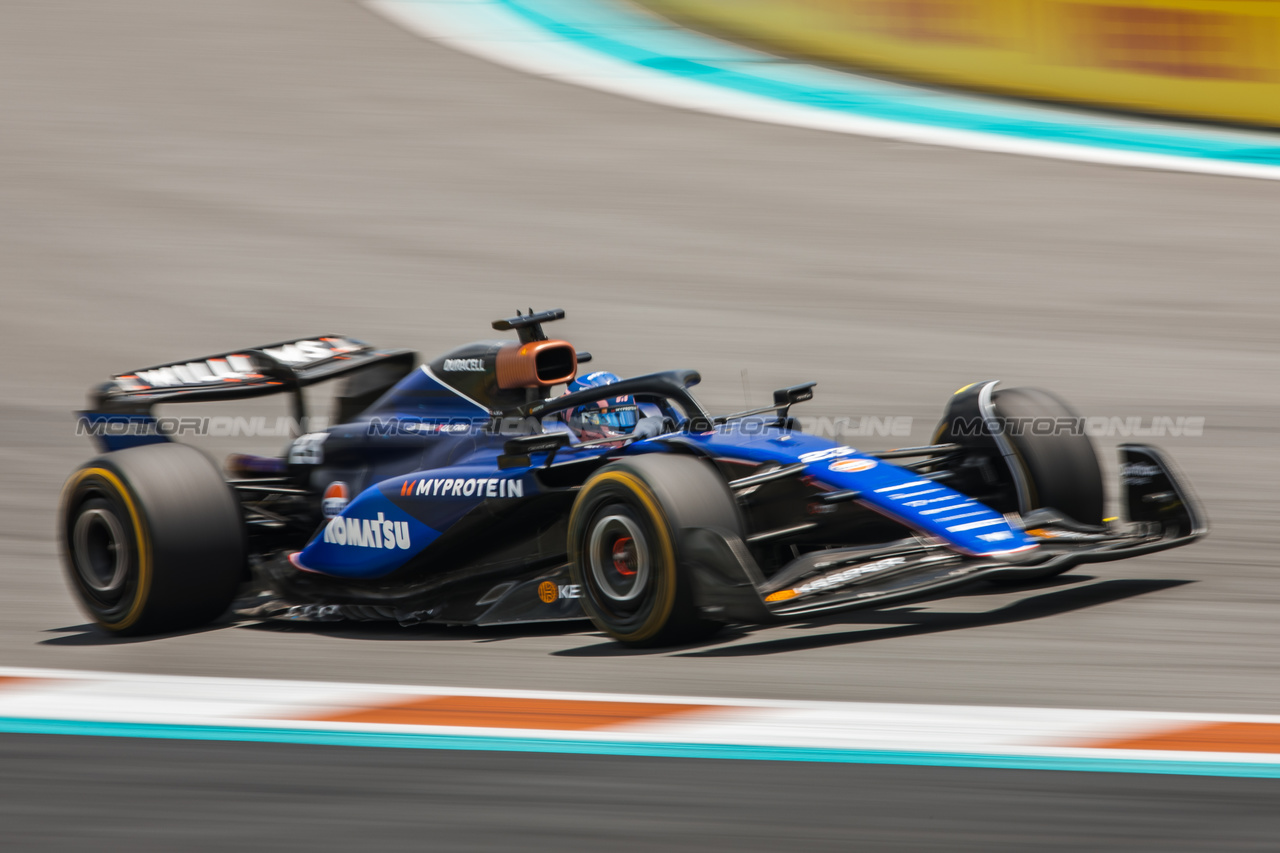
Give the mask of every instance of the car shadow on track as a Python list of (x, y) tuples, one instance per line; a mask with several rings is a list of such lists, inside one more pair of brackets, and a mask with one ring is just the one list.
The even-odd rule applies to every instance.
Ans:
[(679, 646), (666, 646), (654, 649), (629, 647), (614, 642), (584, 618), (583, 620), (490, 626), (425, 625), (401, 626), (388, 622), (293, 623), (280, 621), (265, 621), (240, 624), (234, 627), (247, 630), (276, 633), (303, 633), (329, 638), (349, 640), (489, 643), (527, 640), (538, 637), (559, 637), (570, 643), (577, 639), (592, 641), (592, 645), (550, 653), (554, 655), (626, 657), (676, 653), (683, 650), (705, 648), (711, 643), (721, 643), (747, 636), (747, 630), (741, 626), (728, 626), (716, 634), (715, 639)]
[[(714, 648), (680, 654), (689, 657), (727, 657), (772, 654), (1007, 624), (1058, 615), (1182, 586), (1193, 581), (1165, 579), (1118, 579), (1056, 590), (1022, 599), (987, 612), (892, 611), (863, 613), (861, 618), (842, 622), (858, 624), (892, 621), (894, 625), (878, 628), (769, 640), (721, 648)], [(834, 624), (829, 621), (811, 627)]]
[(1032, 591), (1049, 587), (1050, 591), (1026, 597), (989, 611), (977, 612), (941, 612), (915, 607), (899, 607), (888, 610), (868, 610), (789, 625), (791, 629), (815, 629), (841, 625), (886, 627), (860, 627), (856, 630), (801, 636), (765, 639), (755, 642), (728, 644), (769, 628), (732, 629), (732, 634), (724, 632), (693, 649), (631, 649), (612, 644), (597, 644), (553, 652), (555, 656), (586, 657), (645, 654), (669, 654), (673, 656), (703, 658), (753, 656), (791, 652), (1006, 624), (1058, 615), (1178, 587), (1194, 581), (1166, 579), (1121, 579), (1090, 583), (1091, 577), (1061, 576), (1034, 587), (1018, 589), (994, 585), (973, 590), (965, 597)]
[(70, 647), (120, 645), (161, 640), (168, 638), (190, 636), (220, 630), (230, 626), (233, 620), (225, 618), (210, 624), (189, 630), (160, 634), (126, 637), (116, 636), (91, 623), (48, 629), (44, 633), (60, 634), (58, 636), (38, 641), (38, 645)]
[(156, 641), (232, 628), (273, 633), (309, 634), (328, 638), (382, 641), (409, 641), (493, 643), (525, 639), (537, 636), (559, 636), (574, 635), (604, 637), (586, 619), (569, 621), (499, 626), (455, 626), (433, 625), (401, 626), (392, 622), (330, 622), (244, 621), (242, 617), (229, 615), (214, 623), (192, 630), (134, 637), (121, 637), (110, 634), (92, 623), (48, 629), (44, 632), (61, 635), (38, 641), (38, 645), (61, 646), (104, 646)]
[(575, 634), (598, 634), (585, 618), (581, 620), (490, 626), (416, 625), (401, 626), (393, 622), (295, 622), (267, 620), (241, 623), (234, 627), (246, 630), (276, 633), (303, 633), (335, 638), (380, 641), (461, 641), (477, 643), (491, 643), (522, 639), (537, 636), (559, 636)]
[[(1091, 583), (1091, 576), (1064, 575), (1022, 588), (990, 584), (967, 591), (964, 598), (1038, 592), (992, 610), (980, 612), (940, 612), (917, 606), (901, 606), (884, 610), (866, 610), (787, 625), (790, 630), (804, 631), (848, 625), (856, 630), (772, 638), (778, 626), (729, 626), (708, 640), (684, 646), (648, 649), (628, 647), (608, 641), (585, 620), (498, 626), (451, 626), (433, 625), (403, 626), (382, 622), (324, 622), (246, 621), (231, 615), (198, 629), (161, 635), (116, 638), (91, 623), (48, 630), (62, 635), (39, 641), (40, 646), (94, 646), (136, 643), (197, 634), (229, 628), (276, 633), (305, 633), (340, 640), (495, 643), (527, 639), (534, 636), (580, 637), (590, 644), (549, 653), (561, 657), (615, 657), (655, 655), (682, 657), (733, 657), (775, 654), (1020, 622), (1080, 610), (1181, 586), (1194, 581), (1165, 579), (1122, 579)], [(769, 639), (739, 643), (759, 632), (768, 632)], [(933, 600), (956, 597), (952, 593)]]

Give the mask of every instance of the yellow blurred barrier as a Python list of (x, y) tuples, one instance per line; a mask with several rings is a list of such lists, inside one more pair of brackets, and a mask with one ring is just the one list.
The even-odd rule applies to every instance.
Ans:
[(919, 79), (1041, 99), (1081, 102), (1106, 107), (1280, 127), (1280, 0), (638, 0), (641, 4), (679, 20), (752, 40), (766, 47)]

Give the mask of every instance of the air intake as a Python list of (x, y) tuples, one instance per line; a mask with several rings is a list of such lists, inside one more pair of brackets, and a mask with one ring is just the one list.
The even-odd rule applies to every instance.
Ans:
[(496, 355), (496, 376), (499, 387), (503, 389), (534, 388), (545, 388), (570, 382), (576, 377), (577, 359), (574, 347), (568, 342), (557, 340), (544, 340), (520, 344), (512, 344), (501, 348)]

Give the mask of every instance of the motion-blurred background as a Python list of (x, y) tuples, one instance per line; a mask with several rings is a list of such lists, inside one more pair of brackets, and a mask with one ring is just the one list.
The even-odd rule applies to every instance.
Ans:
[[(672, 694), (1273, 713), (1280, 698), (1277, 568), (1280, 185), (1269, 181), (1099, 166), (828, 134), (681, 111), (521, 74), (416, 37), (347, 0), (9, 0), (0, 14), (0, 333), (10, 355), (0, 379), (0, 663), (11, 666)], [(336, 333), (432, 355), (488, 333), (488, 321), (527, 306), (568, 310), (562, 333), (618, 375), (683, 366), (702, 371), (701, 400), (721, 412), (787, 384), (818, 381), (806, 416), (912, 418), (911, 436), (848, 439), (871, 448), (927, 442), (946, 395), (979, 378), (1052, 388), (1088, 416), (1205, 418), (1202, 435), (1160, 438), (1200, 493), (1215, 528), (1195, 547), (1073, 574), (1047, 589), (985, 591), (941, 602), (784, 628), (736, 632), (707, 647), (626, 654), (590, 630), (270, 629), (245, 625), (138, 642), (111, 641), (83, 622), (61, 580), (52, 528), (62, 479), (92, 451), (72, 417), (90, 386), (121, 370), (307, 334)], [(106, 744), (0, 737), (0, 835), (18, 849), (67, 849), (93, 841), (112, 849), (217, 849), (365, 843), (372, 849), (655, 849), (848, 849), (852, 843), (900, 849), (1041, 849), (1090, 843), (1150, 849), (1266, 849), (1271, 782), (1099, 780), (896, 768), (749, 769), (637, 759), (588, 768), (565, 758), (366, 753), (331, 749)], [(808, 2), (646, 0), (697, 28), (906, 78), (1118, 109), (1259, 126), (1280, 124), (1280, 3), (1183, 0)], [(940, 823), (926, 830), (908, 800), (915, 789)], [(1117, 436), (1098, 440), (1111, 468)]]

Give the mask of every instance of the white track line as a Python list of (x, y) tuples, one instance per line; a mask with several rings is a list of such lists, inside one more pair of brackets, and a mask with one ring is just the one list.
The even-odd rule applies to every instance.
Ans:
[[(194, 731), (230, 726), (259, 730), (267, 741), (274, 730), (468, 737), (526, 742), (624, 743), (830, 751), (853, 750), (896, 753), (1123, 760), (1277, 765), (1280, 755), (1265, 751), (1219, 753), (1105, 748), (1106, 741), (1155, 736), (1212, 724), (1245, 723), (1280, 732), (1280, 716), (1191, 714), (1124, 711), (769, 700), (505, 690), (146, 675), (9, 668), (0, 668), (0, 731), (26, 731), (33, 722), (74, 722), (166, 727)], [(575, 717), (597, 715), (607, 708), (603, 724), (574, 725)], [(409, 702), (420, 723), (399, 712)], [(448, 710), (444, 718), (433, 712), (443, 702)]]

